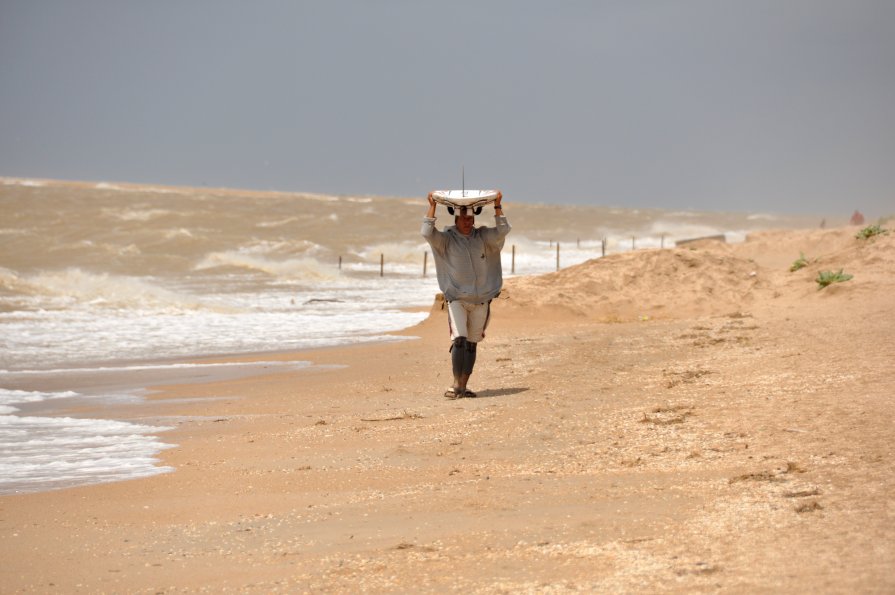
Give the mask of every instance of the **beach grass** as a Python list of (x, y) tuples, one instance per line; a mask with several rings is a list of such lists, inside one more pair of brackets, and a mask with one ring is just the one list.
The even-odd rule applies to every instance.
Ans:
[(827, 270), (819, 272), (815, 280), (819, 284), (819, 290), (834, 283), (839, 283), (851, 280), (854, 276), (845, 272), (841, 269), (835, 272)]

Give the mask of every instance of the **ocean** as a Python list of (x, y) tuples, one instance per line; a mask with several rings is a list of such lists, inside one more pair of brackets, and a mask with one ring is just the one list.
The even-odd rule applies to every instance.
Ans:
[[(147, 476), (172, 470), (158, 465), (157, 454), (166, 447), (163, 424), (79, 417), (73, 403), (123, 405), (140, 402), (151, 379), (186, 379), (210, 364), (196, 361), (210, 355), (277, 352), (370, 341), (400, 340), (391, 334), (422, 321), (438, 290), (431, 256), (419, 230), (426, 198), (347, 196), (0, 178), (0, 494), (35, 491)], [(817, 220), (752, 213), (725, 213), (515, 204), (508, 195), (504, 202), (513, 229), (503, 253), (504, 276), (540, 274), (600, 257), (603, 253), (670, 247), (682, 239), (722, 234), (731, 242), (742, 241), (751, 229), (816, 226)], [(232, 374), (252, 373), (254, 368), (232, 364)], [(439, 227), (452, 223), (439, 206)], [(492, 223), (488, 207), (476, 224)]]

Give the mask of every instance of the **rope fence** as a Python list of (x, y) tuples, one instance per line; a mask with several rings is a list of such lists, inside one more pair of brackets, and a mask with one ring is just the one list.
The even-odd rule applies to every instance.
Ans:
[[(549, 251), (555, 251), (555, 271), (561, 270), (561, 242), (552, 240), (548, 240)], [(517, 249), (517, 245), (513, 244), (510, 250), (510, 274), (516, 274)], [(605, 236), (598, 241), (598, 249), (600, 257), (606, 257), (609, 244), (609, 238)], [(422, 276), (426, 277), (428, 273), (428, 269), (429, 251), (424, 251), (422, 261)], [(379, 276), (384, 277), (386, 273), (385, 269), (386, 261), (385, 253), (380, 253)], [(630, 250), (633, 251), (637, 250), (637, 237), (633, 234), (630, 238)], [(660, 237), (660, 249), (665, 249), (665, 244), (666, 234), (662, 233)], [(580, 237), (576, 239), (575, 248), (580, 251), (582, 242)], [(343, 256), (338, 256), (338, 268), (341, 272), (343, 264)], [(711, 239), (721, 239), (723, 242), (723, 236), (712, 236)], [(680, 241), (681, 245), (687, 241)], [(707, 238), (696, 238), (699, 239), (709, 239)]]

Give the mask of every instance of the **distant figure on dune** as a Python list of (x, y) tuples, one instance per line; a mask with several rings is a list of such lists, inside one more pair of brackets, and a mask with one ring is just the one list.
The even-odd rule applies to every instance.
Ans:
[(859, 210), (855, 210), (850, 220), (850, 224), (855, 225), (863, 225), (865, 221), (863, 214)]
[(439, 286), (447, 303), (451, 340), (453, 384), (443, 395), (452, 399), (477, 396), (466, 387), (475, 365), (477, 344), (483, 340), (490, 315), (490, 303), (500, 292), (502, 285), (501, 251), (511, 227), (502, 211), (502, 193), (498, 192), (494, 205), (496, 227), (475, 227), (475, 217), (472, 208), (455, 209), (454, 225), (440, 231), (435, 228), (436, 203), (431, 192), (428, 197), (428, 211), (423, 220), (421, 233), (432, 248)]

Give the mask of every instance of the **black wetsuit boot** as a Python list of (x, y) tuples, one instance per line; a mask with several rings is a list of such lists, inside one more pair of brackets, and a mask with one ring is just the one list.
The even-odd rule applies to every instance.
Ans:
[(456, 389), (461, 386), (465, 389), (463, 394), (457, 394), (458, 397), (466, 396), (473, 397), (477, 395), (466, 389), (466, 384), (473, 370), (477, 354), (477, 343), (468, 341), (466, 337), (457, 337), (454, 341), (451, 347), (453, 372), (455, 380)]
[(467, 376), (471, 375), (475, 364), (477, 353), (477, 342), (466, 341), (466, 355), (464, 364), (463, 373)]
[(459, 379), (461, 375), (463, 375), (466, 367), (467, 339), (461, 336), (454, 339), (451, 350), (453, 374), (455, 379)]

